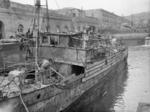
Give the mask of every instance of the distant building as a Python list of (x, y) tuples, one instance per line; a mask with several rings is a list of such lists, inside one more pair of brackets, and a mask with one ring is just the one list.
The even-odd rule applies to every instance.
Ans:
[(70, 16), (72, 19), (73, 25), (74, 23), (73, 27), (75, 27), (75, 30), (78, 31), (82, 31), (84, 30), (86, 26), (95, 26), (98, 30), (99, 25), (99, 21), (98, 18), (93, 17), (91, 16), (87, 16), (85, 11), (80, 9), (74, 8), (65, 8), (61, 9), (55, 11), (58, 13), (64, 15)]
[(149, 33), (150, 31), (150, 12), (143, 12), (141, 13), (133, 14), (129, 16), (126, 17), (127, 19), (131, 21), (131, 25), (134, 27), (135, 31), (136, 32), (140, 32), (145, 33), (143, 32)]
[(99, 24), (100, 30), (105, 30), (109, 32), (109, 31), (112, 32), (118, 32), (118, 31), (120, 32), (126, 29), (122, 29), (122, 23), (129, 23), (129, 20), (128, 20), (123, 17), (117, 15), (111, 12), (107, 11), (103, 9), (92, 9), (90, 10), (86, 10), (86, 15), (98, 18), (99, 20)]
[[(14, 36), (16, 32), (19, 25), (21, 25), (24, 27), (24, 31), (22, 32), (27, 32), (29, 28), (31, 28), (33, 24), (33, 19), (35, 15), (35, 10), (34, 6), (21, 4), (20, 3), (10, 2), (10, 3), (9, 7), (4, 7), (4, 6), (4, 2), (0, 2), (1, 3), (3, 3), (3, 4), (0, 4), (0, 35), (3, 35), (2, 38), (9, 38), (10, 36)], [(42, 8), (41, 10), (40, 17), (40, 21), (41, 31), (46, 32), (47, 22), (49, 22), (49, 31), (52, 32), (71, 32), (82, 31), (86, 26), (91, 25), (97, 27), (98, 23), (98, 19), (91, 17), (82, 16), (82, 14), (76, 10), (75, 13), (69, 13), (73, 15), (68, 15), (58, 14), (57, 11), (51, 10), (48, 11), (48, 16), (45, 8)], [(46, 20), (49, 18), (49, 21)]]
[(73, 17), (85, 17), (86, 15), (85, 11), (80, 9), (74, 8), (62, 8), (64, 9), (60, 9), (56, 10), (57, 13), (70, 16)]

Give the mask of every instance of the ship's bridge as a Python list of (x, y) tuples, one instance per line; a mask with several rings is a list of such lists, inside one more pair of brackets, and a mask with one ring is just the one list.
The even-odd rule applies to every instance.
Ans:
[(56, 61), (54, 62), (57, 62), (69, 64), (83, 66), (87, 62), (92, 62), (97, 60), (98, 59), (102, 59), (111, 52), (106, 52), (109, 51), (110, 51), (110, 41), (107, 39), (103, 39), (102, 37), (96, 36), (94, 35), (96, 34), (90, 34), (90, 35), (85, 33), (69, 34), (58, 34), (46, 33), (42, 33), (44, 34), (40, 34), (40, 40), (39, 38), (40, 44), (39, 51), (39, 55), (41, 58), (52, 59)]

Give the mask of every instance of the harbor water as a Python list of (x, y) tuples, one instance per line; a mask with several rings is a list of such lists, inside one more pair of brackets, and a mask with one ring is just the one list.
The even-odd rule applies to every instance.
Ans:
[(144, 47), (137, 47), (129, 48), (128, 66), (128, 77), (123, 87), (124, 89), (124, 90), (120, 95), (116, 96), (116, 99), (114, 99), (113, 108), (115, 111), (116, 112), (136, 112), (138, 104), (141, 103), (150, 103), (150, 47), (146, 47), (142, 46)]
[[(117, 71), (117, 74), (112, 74), (115, 76), (110, 80), (112, 81), (107, 82), (105, 86), (105, 90), (103, 94), (101, 96), (101, 94), (93, 100), (90, 102), (82, 104), (78, 104), (77, 108), (69, 111), (76, 112), (136, 112), (137, 108), (139, 103), (150, 103), (150, 47), (140, 46), (142, 47), (137, 46), (139, 47), (130, 47), (129, 50), (128, 62), (128, 66), (125, 70), (120, 72), (119, 74)], [(89, 97), (88, 95), (87, 98)]]

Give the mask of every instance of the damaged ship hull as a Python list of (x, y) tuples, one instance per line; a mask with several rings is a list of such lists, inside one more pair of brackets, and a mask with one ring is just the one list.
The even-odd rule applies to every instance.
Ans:
[(88, 66), (86, 66), (86, 69), (85, 74), (79, 75), (74, 81), (69, 84), (62, 86), (64, 85), (49, 85), (36, 90), (31, 92), (27, 92), (22, 94), (22, 97), (19, 97), (19, 96), (7, 99), (3, 99), (3, 102), (0, 103), (1, 108), (8, 107), (10, 108), (12, 112), (26, 112), (26, 110), (23, 105), (23, 103), (21, 99), (22, 98), (27, 107), (30, 112), (49, 112), (49, 111), (53, 112), (57, 112), (62, 111), (66, 109), (67, 111), (67, 107), (70, 108), (70, 106), (74, 104), (82, 95), (87, 93), (89, 91), (96, 86), (99, 86), (102, 90), (101, 92), (103, 93), (103, 86), (104, 86), (101, 82), (112, 75), (111, 73), (116, 70), (123, 70), (126, 65), (127, 67), (127, 58), (128, 54), (126, 49), (125, 51), (121, 52), (117, 54), (117, 53), (113, 56), (108, 57), (107, 60), (107, 64), (105, 60), (98, 62), (93, 63)]

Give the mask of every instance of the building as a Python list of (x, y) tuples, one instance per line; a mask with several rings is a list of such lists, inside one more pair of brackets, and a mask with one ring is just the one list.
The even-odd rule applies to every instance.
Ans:
[(73, 28), (77, 31), (82, 31), (84, 30), (86, 26), (95, 26), (97, 30), (99, 26), (99, 20), (96, 18), (91, 16), (87, 16), (85, 11), (80, 9), (74, 8), (64, 8), (62, 9), (56, 10), (57, 13), (64, 15), (70, 16), (72, 19), (73, 24), (75, 24), (72, 26), (76, 28)]
[[(0, 38), (9, 38), (10, 36), (14, 36), (17, 30), (19, 25), (23, 26), (24, 30), (24, 32), (27, 32), (29, 28), (31, 28), (33, 25), (33, 19), (35, 16), (35, 10), (34, 6), (21, 4), (19, 3), (11, 2), (8, 0), (1, 0), (0, 3), (0, 35), (2, 35)], [(45, 32), (46, 30), (47, 24), (49, 24), (49, 31), (54, 33), (55, 32), (71, 32), (82, 31), (86, 26), (90, 25), (97, 26), (98, 21), (96, 18), (79, 16), (79, 15), (77, 16), (73, 14), (72, 16), (70, 15), (65, 15), (58, 13), (56, 12), (58, 11), (50, 10), (48, 11), (48, 15), (45, 8), (41, 8), (40, 13), (40, 25), (41, 31)], [(79, 12), (78, 14), (80, 14)]]
[(80, 9), (68, 7), (66, 8), (64, 8), (56, 10), (57, 13), (70, 16), (73, 17), (85, 17), (86, 15), (85, 11)]
[(107, 11), (103, 9), (90, 9), (92, 10), (88, 10), (84, 11), (86, 12), (86, 15), (98, 18), (99, 22), (99, 27), (101, 31), (106, 31), (111, 33), (120, 32), (124, 30), (122, 26), (123, 23), (129, 23), (129, 20), (128, 20), (123, 17), (117, 15), (111, 12)]
[(129, 16), (126, 16), (127, 19), (131, 21), (131, 25), (134, 27), (135, 31), (135, 32), (139, 32), (144, 33), (144, 32), (149, 33), (150, 31), (150, 12), (143, 12), (141, 13), (133, 14)]

